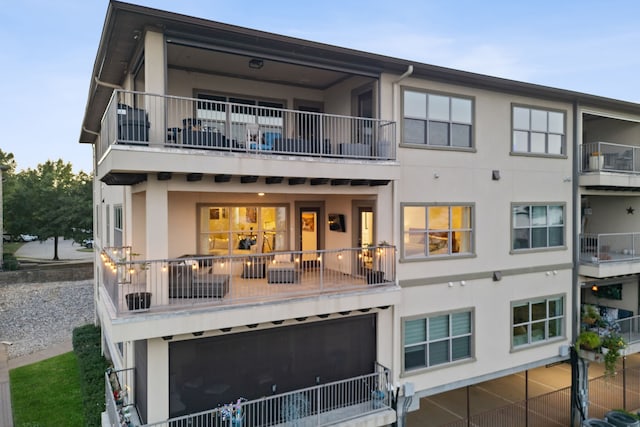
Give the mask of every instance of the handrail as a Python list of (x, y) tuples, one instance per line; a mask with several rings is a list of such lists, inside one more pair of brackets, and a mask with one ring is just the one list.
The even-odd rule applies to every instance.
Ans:
[[(101, 284), (109, 296), (117, 315), (165, 308), (178, 309), (205, 304), (222, 306), (279, 300), (286, 298), (360, 291), (382, 286), (395, 286), (396, 274), (395, 268), (396, 250), (394, 246), (375, 246), (364, 248), (347, 248), (312, 251), (288, 251), (273, 253), (254, 253), (227, 255), (190, 255), (169, 259), (133, 259), (130, 247), (106, 248), (100, 251), (102, 277)], [(276, 283), (283, 286), (271, 286)]]
[(396, 156), (395, 131), (395, 122), (381, 119), (347, 116), (329, 113), (308, 112), (268, 106), (244, 104), (122, 90), (115, 90), (102, 118), (101, 136), (98, 151), (100, 159), (111, 146), (117, 145), (169, 147), (185, 149), (200, 149), (244, 153), (248, 155), (269, 154), (301, 155), (314, 157), (357, 158), (373, 160), (394, 160)]
[(240, 425), (260, 426), (291, 425), (319, 426), (333, 424), (379, 412), (392, 409), (393, 390), (389, 383), (390, 371), (381, 365), (377, 365), (376, 372), (355, 377), (300, 389), (289, 392), (252, 400), (240, 399), (236, 402), (213, 409), (170, 419), (165, 421), (150, 423), (144, 426), (195, 425), (210, 425), (216, 427)]

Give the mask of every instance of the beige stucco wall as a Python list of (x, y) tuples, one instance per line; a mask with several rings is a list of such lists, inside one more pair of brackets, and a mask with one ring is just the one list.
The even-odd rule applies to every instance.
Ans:
[[(491, 279), (467, 280), (463, 286), (459, 281), (425, 286), (419, 286), (403, 289), (401, 304), (397, 307), (398, 317), (395, 334), (398, 338), (394, 346), (394, 371), (400, 373), (402, 382), (413, 382), (418, 392), (430, 394), (430, 390), (439, 390), (443, 387), (457, 388), (466, 382), (471, 383), (477, 378), (505, 375), (559, 356), (561, 345), (569, 343), (571, 331), (570, 323), (572, 307), (570, 290), (571, 269), (542, 272), (503, 277), (501, 281), (494, 283)], [(402, 373), (402, 361), (403, 355), (401, 322), (405, 318), (427, 314), (445, 313), (462, 309), (473, 310), (473, 324), (472, 359), (453, 364)], [(513, 302), (557, 295), (563, 295), (565, 304), (565, 338), (538, 345), (516, 350), (511, 350), (511, 306)]]
[[(408, 79), (403, 82), (406, 86), (475, 97), (474, 150), (467, 151), (401, 147), (399, 151), (402, 175), (398, 187), (398, 202), (472, 203), (475, 207), (474, 227), (475, 257), (456, 260), (413, 262), (403, 263), (399, 271), (400, 280), (423, 277), (426, 267), (430, 276), (448, 275), (451, 270), (461, 273), (498, 270), (571, 262), (571, 246), (570, 233), (574, 222), (571, 216), (572, 186), (571, 142), (573, 138), (570, 105), (533, 100), (491, 92), (460, 88)], [(515, 155), (510, 154), (511, 138), (511, 111), (512, 103), (562, 110), (566, 113), (566, 144), (569, 158)], [(511, 203), (565, 203), (565, 237), (567, 249), (511, 254)], [(500, 171), (500, 181), (492, 180), (492, 170)]]

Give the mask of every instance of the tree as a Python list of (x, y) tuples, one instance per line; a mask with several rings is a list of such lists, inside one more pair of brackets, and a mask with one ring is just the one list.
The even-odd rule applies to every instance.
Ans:
[(13, 153), (5, 153), (1, 148), (0, 151), (0, 165), (4, 165), (4, 166), (8, 167), (8, 170), (3, 173), (3, 176), (7, 175), (9, 176), (15, 173), (16, 165), (16, 161), (15, 161)]
[(59, 160), (55, 162), (49, 161), (38, 165), (36, 169), (29, 169), (14, 175), (12, 188), (6, 199), (5, 215), (7, 227), (11, 234), (36, 234), (41, 241), (54, 237), (54, 250), (53, 259), (58, 261), (58, 237), (77, 238), (91, 233), (92, 225), (92, 186), (91, 177), (84, 172), (74, 175), (71, 164)]

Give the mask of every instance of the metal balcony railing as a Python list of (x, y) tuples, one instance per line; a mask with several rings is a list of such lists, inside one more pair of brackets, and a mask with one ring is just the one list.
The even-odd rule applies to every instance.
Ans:
[(587, 234), (589, 233), (580, 235), (580, 258), (582, 262), (587, 263), (596, 264), (612, 262), (627, 262), (640, 260), (640, 233), (609, 233)]
[(105, 396), (106, 412), (112, 425), (139, 425), (139, 415), (131, 395), (134, 378), (134, 369), (116, 370), (109, 368), (105, 373)]
[(136, 260), (129, 247), (107, 248), (101, 251), (102, 267), (102, 283), (118, 313), (165, 308), (185, 309), (184, 307), (202, 304), (227, 305), (333, 293), (352, 292), (378, 286), (395, 285), (395, 265), (396, 249), (392, 245), (375, 247), (312, 251), (296, 251), (245, 255), (211, 256), (188, 255), (174, 259), (152, 260)]
[(619, 327), (619, 331), (620, 336), (624, 339), (627, 344), (634, 344), (640, 342), (640, 316), (638, 315), (633, 316), (617, 320), (615, 322)]
[(145, 426), (166, 427), (208, 426), (213, 427), (238, 427), (247, 426), (258, 427), (299, 425), (311, 427), (329, 425), (392, 409), (393, 387), (390, 381), (390, 370), (376, 363), (376, 369), (374, 373), (276, 395), (253, 400), (247, 400), (242, 398), (225, 406), (160, 422), (145, 424)]
[(352, 158), (371, 160), (392, 160), (396, 158), (395, 122), (376, 119), (300, 111), (256, 105), (252, 105), (115, 90), (102, 119), (101, 135), (98, 153), (101, 158), (110, 146), (118, 144), (226, 151), (250, 155), (263, 154), (274, 154), (319, 157)]
[(612, 172), (635, 173), (640, 173), (640, 147), (604, 142), (595, 142), (591, 143), (586, 143), (581, 145), (581, 172)]

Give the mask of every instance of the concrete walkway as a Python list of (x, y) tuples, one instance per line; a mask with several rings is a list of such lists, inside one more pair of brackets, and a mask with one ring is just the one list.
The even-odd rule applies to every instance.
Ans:
[[(27, 242), (20, 247), (15, 253), (16, 258), (20, 259), (36, 261), (52, 261), (54, 254), (54, 238), (41, 242), (39, 241)], [(94, 255), (93, 251), (88, 251), (79, 244), (75, 243), (71, 240), (64, 240), (61, 236), (58, 240), (58, 256), (61, 261), (68, 260), (89, 260), (93, 259)]]

